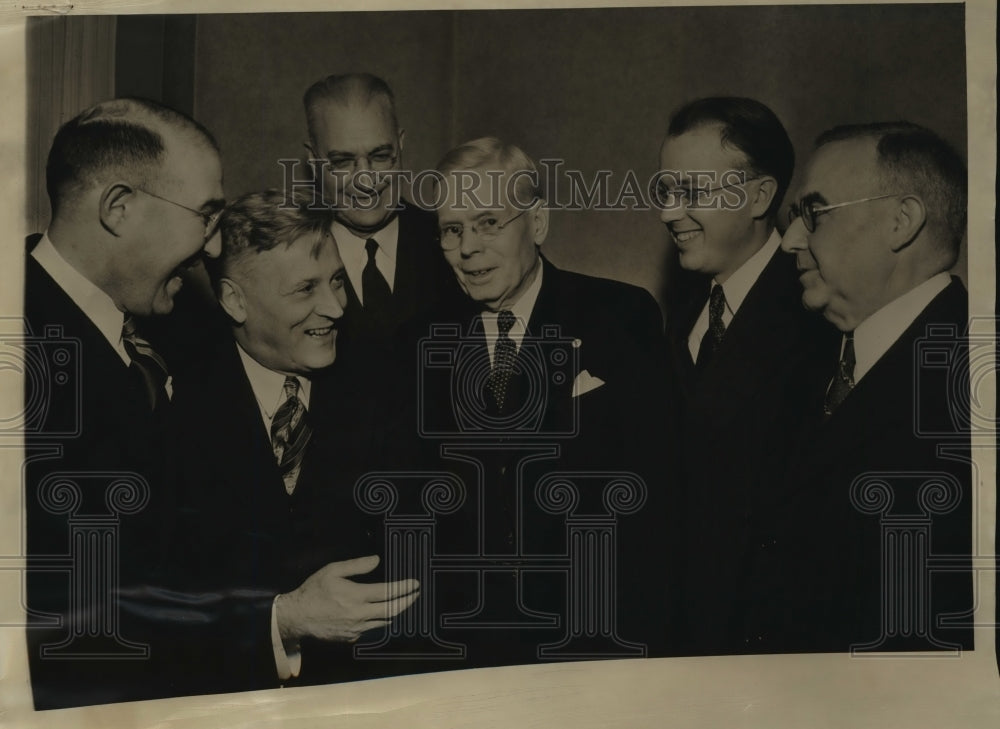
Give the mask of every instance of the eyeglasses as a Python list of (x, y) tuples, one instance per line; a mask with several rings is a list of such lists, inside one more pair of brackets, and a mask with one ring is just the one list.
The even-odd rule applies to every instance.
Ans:
[[(701, 188), (679, 187), (671, 189), (667, 187), (662, 175), (654, 180), (650, 190), (653, 201), (663, 209), (672, 209), (678, 207), (683, 199), (685, 207), (695, 208), (700, 207), (715, 207), (714, 205), (703, 202), (712, 194), (721, 190), (739, 186), (760, 178), (760, 176), (751, 177), (735, 182), (714, 187)], [(726, 209), (732, 209), (723, 205), (722, 207)]]
[(194, 209), (182, 204), (148, 191), (139, 187), (133, 187), (133, 189), (151, 197), (168, 203), (188, 211), (202, 218), (204, 225), (204, 240), (207, 242), (215, 233), (223, 208), (220, 209), (213, 213), (206, 213), (202, 211)]
[[(482, 240), (489, 241), (496, 239), (504, 228), (526, 213), (534, 209), (541, 200), (536, 200), (528, 207), (503, 222), (498, 221), (495, 217), (489, 216), (482, 218), (469, 226), (469, 230), (478, 235)], [(442, 227), (439, 232), (439, 239), (441, 247), (445, 250), (453, 250), (459, 246), (467, 229), (460, 223), (453, 223)]]
[(886, 194), (877, 196), (829, 205), (821, 205), (815, 201), (808, 202), (800, 201), (790, 206), (789, 213), (789, 224), (801, 216), (805, 227), (808, 232), (814, 232), (816, 228), (816, 218), (821, 214), (840, 208), (854, 205), (898, 196), (898, 194)]
[[(370, 169), (374, 171), (383, 171), (392, 168), (398, 160), (399, 152), (394, 148), (380, 148), (363, 155), (358, 156), (344, 155), (331, 155), (326, 161), (333, 170), (340, 172), (346, 172), (361, 169)], [(363, 159), (366, 165), (360, 165)]]

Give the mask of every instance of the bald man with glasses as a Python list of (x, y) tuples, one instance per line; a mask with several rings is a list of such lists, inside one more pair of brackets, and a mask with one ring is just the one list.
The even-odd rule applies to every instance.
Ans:
[(967, 291), (959, 278), (948, 273), (957, 261), (966, 230), (967, 176), (964, 160), (934, 132), (909, 122), (840, 126), (820, 135), (781, 246), (795, 256), (805, 306), (822, 313), (839, 335), (839, 345), (803, 406), (804, 418), (780, 500), (784, 512), (771, 536), (776, 548), (759, 556), (754, 573), (762, 588), (752, 623), (762, 649), (770, 651), (923, 651), (971, 649), (972, 466), (969, 451), (969, 356)]

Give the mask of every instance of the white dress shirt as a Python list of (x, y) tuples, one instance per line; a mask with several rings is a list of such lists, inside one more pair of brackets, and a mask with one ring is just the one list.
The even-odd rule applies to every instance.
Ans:
[[(515, 319), (508, 335), (515, 344), (515, 351), (519, 352), (526, 330), (526, 326), (535, 305), (542, 284), (543, 272), (543, 266), (539, 260), (534, 278), (522, 295), (509, 308)], [(499, 334), (498, 319), (498, 312), (484, 311), (481, 315), (483, 323), (485, 338), (492, 366), (494, 359), (494, 352)]]
[(74, 268), (56, 249), (46, 232), (30, 254), (98, 329), (126, 365), (131, 365), (131, 360), (123, 344), (122, 333), (125, 317), (125, 313), (119, 309), (108, 295)]
[(331, 229), (349, 280), (361, 303), (364, 304), (364, 294), (362, 286), (362, 274), (368, 260), (366, 245), (367, 239), (373, 239), (379, 244), (375, 256), (375, 264), (389, 285), (390, 291), (394, 291), (394, 283), (399, 230), (399, 219), (397, 215), (385, 227), (366, 237), (360, 237), (338, 222), (334, 222)]
[[(724, 284), (719, 284), (713, 279), (712, 286), (721, 285), (725, 298), (725, 306), (722, 317), (723, 323), (727, 329), (751, 289), (781, 244), (781, 236), (774, 229), (764, 245), (727, 279)], [(709, 329), (709, 306), (707, 302), (689, 334), (688, 343), (692, 361), (696, 361), (702, 340)]]
[[(251, 357), (242, 347), (237, 344), (238, 353), (249, 380), (261, 414), (269, 440), (271, 436), (271, 425), (276, 411), (285, 401), (284, 384), (286, 375), (266, 368)], [(272, 604), (271, 617), (271, 632), (272, 646), (278, 677), (282, 681), (299, 675), (301, 668), (301, 653), (298, 644), (286, 644), (281, 638), (277, 620), (276, 602), (280, 595), (276, 595)], [(308, 409), (311, 383), (307, 378), (298, 376), (299, 388), (298, 397)]]
[(856, 385), (939, 293), (949, 285), (951, 276), (943, 271), (884, 306), (864, 320), (854, 331), (855, 366), (854, 381)]

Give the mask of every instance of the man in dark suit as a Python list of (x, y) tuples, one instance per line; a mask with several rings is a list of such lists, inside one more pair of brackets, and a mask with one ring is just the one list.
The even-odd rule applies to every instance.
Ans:
[(312, 85), (305, 94), (304, 103), (315, 176), (321, 185), (324, 200), (335, 210), (336, 219), (332, 230), (347, 273), (348, 308), (344, 320), (344, 333), (348, 345), (382, 347), (401, 322), (434, 309), (439, 303), (458, 295), (456, 285), (437, 249), (435, 216), (400, 198), (400, 178), (404, 133), (398, 124), (393, 93), (384, 80), (367, 73), (328, 76)]
[[(175, 628), (176, 691), (201, 693), (261, 689), (291, 683), (316, 683), (367, 677), (368, 666), (359, 667), (352, 659), (352, 645), (365, 631), (381, 628), (418, 597), (416, 580), (366, 584), (351, 579), (372, 572), (378, 564), (378, 531), (353, 504), (353, 482), (382, 448), (373, 400), (348, 384), (338, 389), (335, 412), (315, 407), (313, 376), (335, 362), (339, 324), (346, 304), (346, 275), (330, 232), (328, 211), (310, 211), (305, 201), (270, 192), (248, 194), (228, 207), (221, 221), (222, 255), (208, 267), (220, 302), (232, 325), (232, 336), (220, 341), (188, 383), (180, 382), (171, 425), (171, 450), (175, 455), (174, 482), (178, 492), (172, 559), (175, 590), (191, 596), (194, 618)], [(352, 377), (338, 370), (331, 379)]]
[(650, 353), (662, 350), (661, 313), (650, 295), (637, 287), (560, 270), (539, 254), (548, 231), (548, 211), (540, 195), (535, 165), (518, 147), (484, 137), (455, 148), (439, 164), (442, 206), (438, 211), (441, 249), (467, 297), (464, 303), (433, 316), (433, 330), (424, 326), (415, 369), (419, 373), (417, 422), (422, 440), (447, 454), (440, 467), (463, 476), (467, 498), (459, 510), (438, 520), (437, 556), (466, 566), (440, 575), (436, 585), (442, 640), (455, 640), (469, 648), (463, 667), (564, 659), (638, 656), (658, 651), (663, 630), (663, 582), (647, 561), (662, 559), (655, 545), (663, 484), (657, 476), (674, 445), (663, 435), (659, 376)]
[(938, 650), (971, 648), (972, 466), (969, 451), (969, 398), (968, 309), (965, 287), (948, 272), (956, 262), (966, 227), (967, 176), (963, 160), (931, 130), (901, 122), (838, 127), (820, 136), (782, 245), (796, 256), (806, 306), (819, 311), (842, 333), (840, 349), (805, 405), (807, 415), (781, 498), (783, 518), (772, 536), (774, 549), (758, 555), (756, 575), (765, 586), (751, 630), (763, 651)]
[(794, 260), (780, 251), (775, 219), (794, 169), (794, 151), (783, 126), (771, 110), (752, 98), (703, 98), (686, 104), (673, 115), (660, 154), (660, 179), (655, 191), (663, 220), (677, 248), (686, 286), (678, 288), (689, 295), (673, 302), (667, 328), (672, 365), (681, 395), (682, 497), (676, 508), (674, 593), (677, 622), (671, 650), (685, 654), (737, 653), (752, 650), (739, 626), (746, 594), (756, 587), (746, 579), (746, 560), (761, 538), (761, 524), (775, 476), (781, 473), (802, 392), (835, 344), (823, 320), (801, 307)]
[(25, 502), (28, 558), (27, 588), (29, 665), (36, 709), (43, 709), (162, 696), (155, 674), (157, 656), (145, 596), (154, 584), (152, 564), (159, 547), (155, 529), (167, 495), (159, 479), (163, 419), (169, 409), (173, 370), (143, 333), (142, 318), (170, 313), (183, 282), (182, 276), (204, 254), (217, 255), (216, 221), (223, 202), (221, 165), (215, 140), (192, 119), (152, 102), (122, 99), (97, 104), (65, 124), (57, 133), (48, 157), (47, 186), (54, 216), (45, 235), (35, 238), (26, 262), (25, 316), (28, 341), (44, 358), (40, 376), (26, 379), (26, 403), (33, 418), (26, 426)]

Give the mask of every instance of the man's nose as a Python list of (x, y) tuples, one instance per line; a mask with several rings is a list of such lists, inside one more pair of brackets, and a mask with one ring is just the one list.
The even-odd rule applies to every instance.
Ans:
[(221, 232), (217, 228), (208, 239), (204, 243), (202, 248), (204, 255), (210, 258), (218, 258), (221, 254)]
[(670, 223), (684, 218), (687, 214), (687, 207), (684, 198), (680, 196), (676, 196), (667, 199), (660, 211), (660, 220), (664, 223)]
[(346, 304), (346, 294), (343, 285), (334, 282), (330, 285), (322, 288), (325, 293), (322, 293), (315, 310), (321, 315), (333, 319), (338, 319), (343, 316)]
[(793, 219), (786, 230), (782, 240), (781, 246), (784, 251), (791, 253), (807, 249), (808, 241), (808, 233), (801, 216)]

